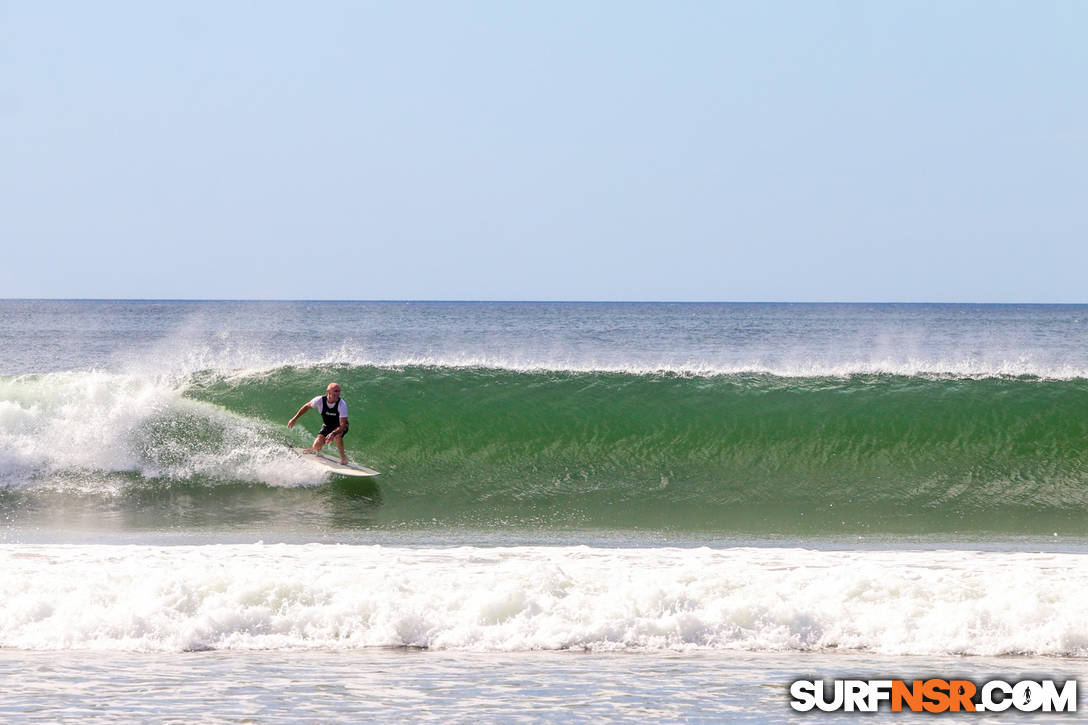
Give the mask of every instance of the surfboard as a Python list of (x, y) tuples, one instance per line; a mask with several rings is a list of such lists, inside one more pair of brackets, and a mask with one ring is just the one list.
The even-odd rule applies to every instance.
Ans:
[(312, 453), (310, 448), (297, 448), (296, 451), (304, 460), (308, 460), (325, 470), (336, 475), (355, 477), (370, 477), (380, 475), (380, 472), (352, 462), (342, 466), (338, 458), (322, 453)]

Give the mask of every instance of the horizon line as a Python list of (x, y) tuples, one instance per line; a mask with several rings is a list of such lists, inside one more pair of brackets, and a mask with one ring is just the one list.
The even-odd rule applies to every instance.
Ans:
[(674, 304), (787, 305), (954, 305), (991, 306), (1014, 305), (1049, 306), (1086, 306), (1088, 302), (942, 301), (888, 301), (806, 300), (695, 300), (553, 299), (495, 299), (443, 298), (365, 299), (294, 298), (216, 298), (182, 297), (174, 298), (114, 297), (0, 297), (0, 302), (189, 302), (197, 303), (218, 302), (243, 303), (247, 302), (292, 303), (360, 303), (390, 304), (399, 303), (488, 304)]

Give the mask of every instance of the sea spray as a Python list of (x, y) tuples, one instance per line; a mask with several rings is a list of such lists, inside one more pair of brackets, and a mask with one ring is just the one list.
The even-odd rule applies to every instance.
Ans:
[[(104, 481), (102, 473), (135, 473), (145, 480), (185, 481), (199, 478), (216, 481), (252, 481), (272, 485), (294, 485), (317, 481), (308, 467), (299, 463), (271, 434), (267, 424), (237, 415), (223, 407), (184, 396), (187, 381), (171, 376), (151, 376), (90, 371), (53, 373), (0, 378), (0, 487), (59, 487), (67, 481)], [(120, 486), (125, 479), (117, 479), (105, 488)]]

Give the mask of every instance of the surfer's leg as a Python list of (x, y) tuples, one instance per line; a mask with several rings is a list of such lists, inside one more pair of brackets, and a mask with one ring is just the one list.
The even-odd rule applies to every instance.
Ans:
[(343, 434), (335, 436), (335, 441), (337, 445), (340, 456), (340, 461), (342, 465), (346, 465), (348, 463), (348, 459), (346, 458), (343, 440)]
[(325, 435), (318, 435), (315, 439), (311, 450), (315, 453), (319, 453), (326, 443)]

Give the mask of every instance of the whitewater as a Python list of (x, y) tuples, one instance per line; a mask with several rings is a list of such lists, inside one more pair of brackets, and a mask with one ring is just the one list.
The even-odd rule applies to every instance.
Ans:
[[(2, 301), (0, 322), (0, 673), (25, 689), (4, 715), (29, 721), (45, 701), (68, 696), (73, 717), (93, 717), (99, 703), (64, 690), (73, 662), (89, 687), (110, 691), (117, 718), (234, 721), (248, 714), (219, 708), (227, 670), (268, 714), (310, 703), (314, 720), (408, 715), (413, 702), (443, 721), (495, 716), (789, 720), (786, 692), (791, 679), (866, 671), (898, 676), (1083, 674), (1088, 632), (1088, 306)], [(384, 472), (364, 483), (327, 478), (291, 452), (315, 433), (315, 416), (288, 432), (285, 420), (332, 379), (341, 383), (351, 411), (348, 456)], [(148, 670), (176, 686), (161, 707), (139, 697)], [(291, 696), (262, 684), (273, 670), (302, 688)], [(404, 696), (382, 702), (359, 694), (379, 682)], [(648, 686), (646, 669), (669, 672), (668, 680)], [(44, 674), (37, 684), (19, 674), (29, 666)]]
[(7, 613), (0, 630), (5, 646), (28, 650), (104, 650), (154, 652), (402, 647), (481, 652), (568, 650), (597, 652), (796, 651), (856, 650), (888, 655), (1042, 655), (1079, 658), (1088, 655), (1088, 630), (1080, 610), (1088, 591), (1088, 579), (1078, 554), (1042, 553), (816, 551), (796, 548), (469, 547), (431, 548), (261, 544), (154, 547), (37, 546), (0, 548), (0, 565), (7, 575), (0, 589)]

